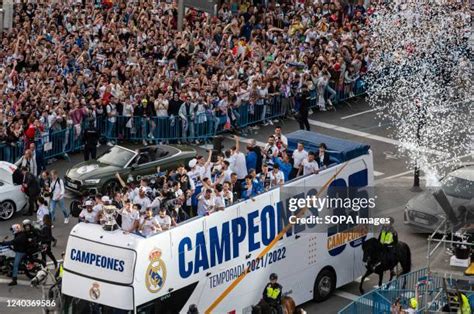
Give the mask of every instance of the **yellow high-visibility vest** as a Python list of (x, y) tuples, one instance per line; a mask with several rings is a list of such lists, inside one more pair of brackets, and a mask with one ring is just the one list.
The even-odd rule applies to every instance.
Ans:
[(268, 286), (266, 290), (267, 297), (272, 298), (270, 299), (276, 300), (278, 297), (280, 293), (280, 289), (278, 288), (273, 288), (270, 286)]
[(466, 295), (461, 293), (461, 297), (462, 301), (461, 309), (458, 310), (458, 313), (463, 314), (471, 314), (471, 308), (469, 302), (469, 301)]
[(63, 264), (61, 263), (59, 267), (59, 278), (62, 278), (63, 276)]
[(381, 233), (381, 235), (380, 240), (381, 244), (385, 244), (389, 245), (393, 243), (393, 234), (392, 232), (383, 230)]

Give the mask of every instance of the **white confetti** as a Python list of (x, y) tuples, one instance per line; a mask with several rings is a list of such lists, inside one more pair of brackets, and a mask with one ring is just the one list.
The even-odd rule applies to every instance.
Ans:
[(378, 110), (379, 116), (390, 123), (395, 136), (402, 144), (399, 151), (408, 157), (408, 167), (413, 168), (417, 165), (423, 170), (429, 180), (428, 184), (435, 182), (434, 177), (439, 177), (442, 171), (460, 162), (459, 156), (472, 152), (471, 138), (473, 121), (472, 117), (472, 87), (471, 83), (472, 65), (469, 59), (471, 48), (469, 44), (470, 24), (469, 1), (451, 1), (418, 0), (414, 1), (394, 1), (379, 7), (370, 20), (371, 44), (371, 57), (367, 79), (369, 104)]

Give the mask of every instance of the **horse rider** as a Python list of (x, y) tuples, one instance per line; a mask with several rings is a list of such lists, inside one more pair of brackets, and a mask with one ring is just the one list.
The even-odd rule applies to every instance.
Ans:
[(278, 278), (277, 274), (273, 273), (272, 273), (269, 278), (270, 282), (266, 285), (264, 290), (263, 293), (263, 299), (267, 304), (276, 309), (278, 314), (282, 314), (283, 312), (281, 305), (282, 290), (282, 286), (277, 282)]
[(396, 231), (393, 226), (394, 222), (394, 220), (391, 216), (388, 223), (383, 225), (383, 226), (379, 235), (379, 240), (382, 245), (383, 245), (384, 251), (389, 260), (389, 263), (393, 263), (395, 259), (395, 254), (394, 250), (396, 246), (398, 243), (398, 235)]

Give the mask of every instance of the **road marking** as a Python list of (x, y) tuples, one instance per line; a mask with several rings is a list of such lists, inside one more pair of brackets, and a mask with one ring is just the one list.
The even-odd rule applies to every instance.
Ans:
[(383, 172), (379, 172), (374, 170), (373, 173), (375, 177), (379, 176), (383, 176), (385, 174)]
[(344, 127), (336, 125), (318, 121), (312, 120), (308, 120), (311, 125), (334, 130), (339, 132), (346, 133), (361, 137), (367, 138), (369, 139), (386, 143), (405, 148), (405, 149), (430, 153), (431, 154), (444, 156), (448, 154), (440, 151), (423, 148), (411, 147), (405, 143), (400, 142), (400, 141), (385, 137), (372, 134), (365, 132)]
[(208, 144), (199, 146), (201, 148), (207, 150), (213, 149), (213, 145), (211, 144)]
[(352, 129), (336, 125), (318, 121), (314, 120), (308, 120), (310, 124), (316, 126), (324, 128), (330, 129), (341, 132), (351, 134), (357, 136), (363, 137), (390, 144), (395, 145), (399, 145), (400, 143), (399, 141), (385, 137), (367, 133), (365, 132)]
[(355, 301), (360, 298), (356, 295), (348, 292), (338, 290), (334, 292), (334, 295), (347, 299), (353, 301)]
[[(409, 170), (404, 172), (403, 172), (390, 176), (383, 178), (380, 179), (375, 181), (375, 184), (392, 179), (404, 176), (413, 173), (413, 170)], [(433, 164), (433, 166), (436, 165), (446, 163), (448, 163), (456, 159), (462, 159), (470, 156), (474, 156), (474, 153), (471, 153), (464, 155), (446, 160), (441, 161)]]
[[(246, 144), (250, 144), (252, 140), (253, 139), (244, 138), (240, 137), (238, 141)], [(265, 147), (266, 143), (260, 141), (256, 141), (256, 145), (261, 147)], [(231, 136), (226, 136), (226, 138), (235, 142), (235, 138)]]
[[(17, 280), (17, 284), (20, 285), (27, 286), (31, 286), (31, 285), (30, 281), (22, 280)], [(0, 283), (2, 283), (7, 284), (11, 282), (11, 279), (6, 279), (0, 278)]]
[(378, 110), (376, 109), (371, 109), (369, 110), (364, 111), (357, 113), (353, 114), (342, 117), (339, 119), (343, 120), (354, 117), (365, 114), (366, 113), (372, 112)]

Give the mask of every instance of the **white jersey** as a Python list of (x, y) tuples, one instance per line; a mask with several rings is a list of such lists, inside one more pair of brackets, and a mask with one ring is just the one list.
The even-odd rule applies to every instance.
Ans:
[(37, 213), (37, 222), (41, 225), (43, 225), (43, 217), (48, 214), (49, 216), (49, 211), (48, 207), (44, 205), (40, 205), (38, 209), (36, 215)]
[(270, 172), (271, 187), (277, 186), (278, 185), (284, 183), (284, 175), (282, 171), (280, 169), (276, 174), (274, 171)]
[(165, 217), (160, 217), (158, 214), (155, 218), (158, 223), (162, 229), (168, 229), (171, 227), (171, 223), (172, 221), (170, 216), (168, 215), (163, 216)]
[(303, 175), (314, 174), (312, 173), (317, 173), (319, 169), (318, 163), (314, 160), (310, 162), (307, 158), (302, 161), (303, 171)]
[(122, 220), (122, 224), (121, 226), (124, 231), (130, 232), (134, 225), (135, 221), (139, 221), (140, 217), (139, 216), (139, 212), (135, 210), (133, 210), (130, 212), (125, 209), (124, 208), (121, 212)]
[(303, 160), (308, 157), (308, 153), (307, 151), (303, 149), (302, 151), (296, 150), (293, 152), (292, 156), (294, 163), (293, 162), (293, 167), (298, 169), (300, 166)]
[(97, 220), (98, 214), (99, 213), (93, 210), (90, 212), (86, 210), (88, 209), (83, 209), (79, 215), (80, 218), (84, 220), (84, 222), (91, 223), (98, 223), (98, 218)]
[(146, 237), (147, 237), (158, 232), (158, 228), (159, 224), (155, 217), (148, 218), (142, 217), (140, 220), (140, 225), (141, 233)]

